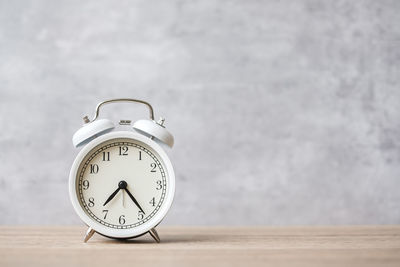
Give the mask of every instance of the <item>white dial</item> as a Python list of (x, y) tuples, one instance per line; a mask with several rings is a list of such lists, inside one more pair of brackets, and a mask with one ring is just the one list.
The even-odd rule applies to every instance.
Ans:
[(79, 208), (74, 205), (81, 217), (99, 232), (105, 235), (117, 237), (129, 237), (140, 234), (149, 228), (154, 227), (165, 215), (172, 201), (173, 191), (169, 186), (174, 186), (170, 176), (173, 172), (169, 161), (156, 144), (148, 145), (151, 140), (144, 142), (147, 137), (133, 138), (128, 134), (119, 137), (117, 133), (111, 133), (115, 138), (100, 137), (96, 144), (89, 144), (85, 151), (81, 151), (82, 155), (77, 157), (76, 170), (71, 170), (71, 179), (73, 174), (74, 193), (70, 190), (72, 201), (79, 205)]
[(144, 223), (153, 217), (164, 201), (167, 187), (167, 182), (164, 166), (153, 150), (142, 143), (129, 139), (113, 139), (99, 145), (90, 151), (80, 167), (77, 176), (77, 191), (81, 205), (89, 216), (98, 222), (108, 227), (115, 228), (132, 228)]

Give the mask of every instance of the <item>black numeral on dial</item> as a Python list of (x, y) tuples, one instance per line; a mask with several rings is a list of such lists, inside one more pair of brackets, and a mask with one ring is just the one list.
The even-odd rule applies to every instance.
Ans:
[(96, 164), (90, 164), (90, 173), (97, 174), (99, 170), (99, 166)]
[(109, 210), (103, 210), (104, 215), (104, 219), (106, 219), (107, 215)]
[(124, 223), (125, 225), (126, 220), (125, 219), (125, 215), (121, 215), (119, 218), (119, 224), (123, 225)]
[(150, 165), (151, 169), (152, 167), (151, 172), (156, 172), (156, 167), (157, 167), (156, 163), (151, 163)]
[(127, 156), (128, 154), (128, 147), (126, 146), (120, 146), (119, 149), (119, 155), (122, 156)]
[(153, 197), (149, 203), (154, 207), (155, 205), (155, 197)]
[(157, 184), (156, 188), (157, 190), (161, 190), (163, 188), (162, 181), (161, 180), (157, 180), (156, 183)]
[(82, 184), (82, 188), (85, 190), (87, 190), (89, 187), (89, 181), (87, 180), (83, 180)]
[(94, 198), (92, 197), (89, 198), (88, 206), (90, 207), (94, 207), (95, 203), (94, 202)]
[(142, 211), (138, 211), (138, 215), (137, 219), (140, 220), (142, 220), (144, 217), (144, 213)]
[(110, 161), (110, 152), (103, 152), (102, 154), (103, 158), (102, 156), (103, 161)]

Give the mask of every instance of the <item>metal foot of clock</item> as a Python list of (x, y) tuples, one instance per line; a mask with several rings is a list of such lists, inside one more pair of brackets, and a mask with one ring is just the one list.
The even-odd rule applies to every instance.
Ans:
[(160, 243), (160, 239), (158, 234), (155, 228), (151, 228), (153, 229), (149, 230), (149, 233), (154, 239), (157, 243)]
[(89, 227), (85, 235), (84, 240), (85, 243), (92, 237), (95, 232), (91, 227)]

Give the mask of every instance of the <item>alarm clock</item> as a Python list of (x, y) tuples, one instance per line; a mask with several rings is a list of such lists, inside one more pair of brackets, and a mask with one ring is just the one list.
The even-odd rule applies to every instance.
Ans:
[[(164, 218), (171, 206), (175, 190), (175, 177), (172, 164), (164, 148), (173, 146), (174, 138), (166, 129), (162, 118), (156, 123), (152, 106), (145, 101), (134, 99), (111, 99), (100, 103), (96, 106), (95, 114), (90, 121), (87, 115), (83, 119), (85, 124), (72, 137), (74, 147), (81, 148), (71, 167), (69, 178), (69, 193), (72, 204), (79, 217), (89, 227), (83, 241), (87, 242), (95, 232), (106, 237), (121, 239), (133, 238), (148, 233), (154, 238), (157, 243), (161, 241), (155, 228)], [(114, 124), (110, 119), (98, 119), (100, 109), (103, 105), (122, 102), (136, 103), (146, 105), (150, 112), (150, 118), (139, 120), (132, 124), (130, 120), (120, 120), (118, 124)]]

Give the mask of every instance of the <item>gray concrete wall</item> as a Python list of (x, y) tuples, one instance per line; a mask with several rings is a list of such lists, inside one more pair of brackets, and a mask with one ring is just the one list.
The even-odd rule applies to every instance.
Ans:
[[(166, 125), (176, 138), (176, 147), (170, 152), (177, 174), (177, 192), (175, 202), (166, 220), (169, 224), (239, 225), (268, 224), (387, 224), (400, 223), (400, 18), (400, 1), (165, 1), (0, 1), (0, 224), (75, 224), (80, 222), (69, 201), (67, 186), (69, 169), (77, 151), (71, 145), (72, 133), (81, 126), (81, 116), (92, 113), (98, 101), (115, 97), (133, 97), (147, 100), (154, 105), (156, 114), (167, 118)], [(138, 119), (147, 116), (146, 109), (124, 105), (120, 108), (108, 106), (101, 116), (113, 118)]]

